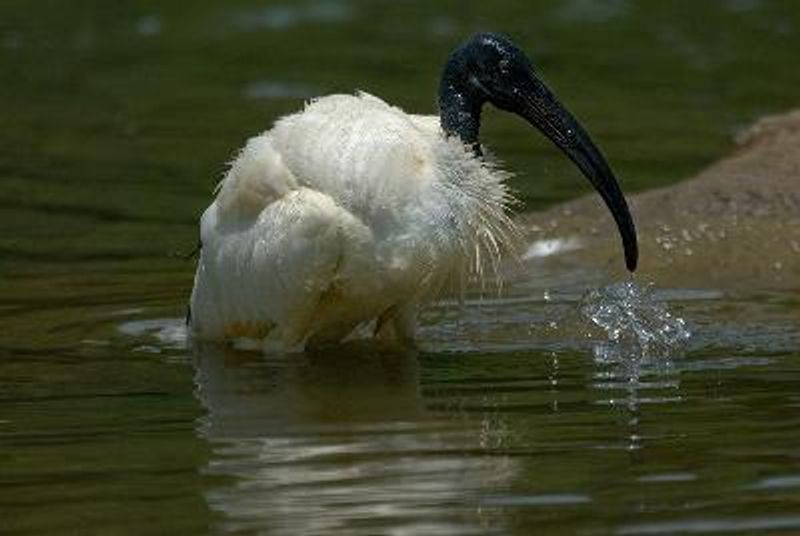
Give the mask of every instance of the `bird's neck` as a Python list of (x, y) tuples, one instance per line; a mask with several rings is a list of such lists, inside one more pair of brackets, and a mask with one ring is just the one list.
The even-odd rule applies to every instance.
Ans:
[(481, 113), (482, 106), (486, 100), (469, 80), (469, 73), (461, 58), (451, 57), (445, 67), (442, 77), (439, 90), (439, 106), (441, 127), (447, 136), (458, 136), (464, 144), (470, 146), (477, 156), (481, 155), (479, 136)]

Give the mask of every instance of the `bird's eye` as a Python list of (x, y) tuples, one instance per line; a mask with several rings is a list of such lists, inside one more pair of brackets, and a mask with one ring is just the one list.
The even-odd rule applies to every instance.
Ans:
[(499, 69), (502, 74), (509, 74), (510, 70), (510, 61), (508, 58), (504, 58), (499, 61)]

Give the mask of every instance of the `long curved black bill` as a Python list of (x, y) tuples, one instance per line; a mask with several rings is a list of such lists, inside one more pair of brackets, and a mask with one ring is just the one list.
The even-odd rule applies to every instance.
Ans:
[(543, 133), (579, 168), (601, 196), (613, 216), (620, 234), (624, 250), (626, 266), (630, 272), (635, 271), (638, 261), (638, 243), (634, 223), (624, 196), (613, 173), (604, 157), (580, 123), (566, 110), (543, 84), (537, 80), (536, 89), (529, 94), (519, 93), (523, 98), (522, 110), (514, 110)]

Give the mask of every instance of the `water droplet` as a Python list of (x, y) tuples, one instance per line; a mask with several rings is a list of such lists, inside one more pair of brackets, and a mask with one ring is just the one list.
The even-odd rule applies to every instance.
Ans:
[(643, 363), (666, 362), (682, 350), (691, 335), (684, 319), (670, 313), (665, 304), (655, 300), (652, 287), (641, 287), (632, 281), (626, 281), (609, 285), (600, 289), (590, 291), (584, 298), (581, 310), (585, 317), (605, 331), (607, 340), (594, 346), (595, 357), (599, 362), (622, 364), (637, 366)]

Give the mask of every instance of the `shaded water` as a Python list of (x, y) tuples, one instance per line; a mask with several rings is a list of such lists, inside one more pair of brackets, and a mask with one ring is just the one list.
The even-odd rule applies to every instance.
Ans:
[[(431, 111), (438, 67), (450, 47), (475, 28), (500, 28), (515, 35), (608, 153), (627, 189), (651, 187), (685, 176), (724, 152), (735, 129), (764, 113), (797, 105), (800, 71), (790, 68), (800, 47), (800, 9), (788, 2), (633, 3), (629, 2), (452, 3), (264, 2), (193, 3), (192, 9), (155, 3), (59, 2), (10, 2), (0, 5), (0, 205), (0, 533), (67, 533), (474, 534), (587, 533), (635, 534), (800, 532), (800, 302), (795, 291), (762, 291), (757, 285), (719, 288), (656, 288), (654, 298), (686, 321), (693, 336), (666, 367), (644, 367), (634, 380), (609, 357), (606, 331), (584, 317), (586, 287), (599, 279), (593, 266), (527, 272), (511, 279), (502, 296), (471, 297), (463, 309), (445, 302), (424, 314), (419, 353), (402, 353), (360, 344), (298, 356), (263, 356), (216, 346), (187, 347), (181, 321), (194, 265), (178, 257), (196, 242), (196, 221), (225, 162), (242, 141), (314, 93), (363, 88), (412, 110)], [(519, 176), (514, 183), (529, 207), (539, 207), (585, 191), (569, 164), (510, 117), (490, 113), (484, 138)]]
[(356, 344), (318, 354), (268, 356), (205, 344), (187, 351), (180, 318), (153, 318), (145, 311), (123, 310), (61, 325), (62, 338), (80, 341), (71, 348), (18, 351), (5, 355), (0, 368), (4, 384), (2, 505), (8, 529), (104, 532), (121, 527), (130, 532), (264, 531), (269, 533), (434, 534), (573, 532), (637, 534), (699, 532), (759, 531), (773, 526), (792, 532), (800, 529), (796, 507), (800, 473), (797, 381), (800, 376), (798, 314), (800, 302), (780, 295), (725, 296), (719, 293), (669, 291), (670, 307), (692, 322), (686, 355), (675, 354), (668, 367), (647, 367), (634, 379), (614, 363), (596, 358), (593, 351), (607, 341), (606, 334), (581, 315), (581, 293), (570, 288), (557, 292), (512, 289), (504, 298), (469, 301), (461, 314), (453, 306), (430, 310), (420, 336), (423, 352), (403, 353)]

